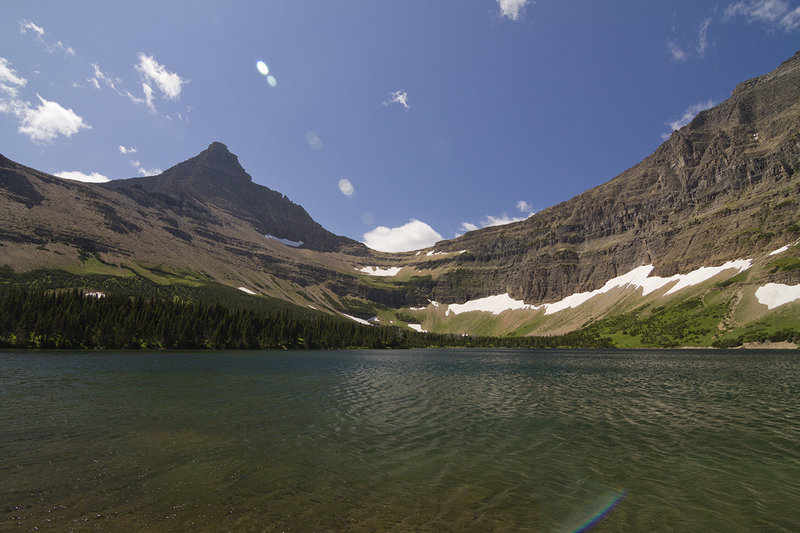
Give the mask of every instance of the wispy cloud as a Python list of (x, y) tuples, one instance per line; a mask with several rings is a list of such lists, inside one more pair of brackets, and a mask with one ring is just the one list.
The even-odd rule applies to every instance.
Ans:
[(87, 79), (88, 82), (97, 89), (101, 89), (102, 86), (107, 86), (114, 90), (117, 94), (124, 95), (117, 87), (117, 83), (121, 80), (115, 80), (111, 78), (102, 71), (97, 63), (92, 63), (93, 71), (93, 76)]
[(460, 236), (464, 232), (473, 231), (482, 228), (508, 224), (525, 220), (535, 213), (531, 204), (523, 200), (519, 200), (516, 205), (517, 210), (526, 216), (514, 217), (504, 213), (498, 216), (488, 215), (480, 220), (479, 224), (475, 224), (471, 222), (462, 222), (457, 233), (456, 236)]
[(416, 219), (412, 219), (403, 226), (392, 228), (380, 226), (363, 235), (364, 244), (375, 250), (387, 252), (403, 252), (417, 250), (429, 247), (441, 240), (442, 236), (427, 224)]
[(698, 36), (698, 43), (696, 49), (697, 53), (701, 58), (705, 56), (706, 51), (709, 45), (708, 38), (708, 30), (712, 20), (711, 18), (707, 18), (701, 23)]
[(740, 1), (729, 5), (725, 11), (725, 18), (730, 19), (742, 15), (748, 23), (757, 22), (762, 24), (770, 30), (782, 30), (788, 33), (800, 30), (800, 6), (791, 7), (785, 0), (751, 0), (749, 1)]
[(136, 67), (143, 75), (145, 79), (144, 85), (151, 89), (145, 91), (146, 97), (149, 93), (148, 101), (152, 101), (152, 89), (150, 83), (154, 85), (161, 91), (165, 98), (175, 101), (179, 98), (183, 85), (189, 81), (182, 78), (177, 73), (168, 71), (165, 67), (157, 62), (153, 56), (148, 56), (143, 53), (138, 53), (139, 62)]
[(517, 208), (520, 212), (527, 213), (531, 214), (534, 211), (533, 206), (526, 201), (522, 200), (521, 200), (517, 202)]
[(32, 31), (36, 34), (41, 37), (46, 33), (43, 28), (28, 20), (24, 19), (19, 21), (20, 31), (21, 34), (25, 34), (29, 31)]
[(126, 147), (122, 145), (119, 145), (119, 152), (124, 155), (125, 154), (132, 154), (138, 152), (137, 148), (133, 147)]
[(387, 99), (383, 101), (383, 106), (388, 106), (394, 104), (399, 104), (403, 106), (407, 110), (411, 109), (408, 103), (408, 96), (407, 92), (400, 90), (391, 93)]
[(686, 60), (686, 54), (682, 48), (674, 41), (669, 41), (667, 44), (667, 50), (673, 60), (678, 62), (682, 62)]
[(163, 172), (161, 168), (155, 167), (147, 169), (140, 164), (137, 167), (137, 173), (142, 176), (152, 176), (161, 174)]
[(699, 112), (710, 108), (717, 104), (712, 100), (708, 100), (694, 104), (688, 107), (679, 118), (665, 123), (665, 124), (671, 128), (670, 131), (662, 134), (662, 139), (666, 140), (670, 137), (671, 133), (689, 124)]
[(18, 94), (18, 90), (27, 84), (27, 80), (21, 76), (18, 75), (15, 70), (11, 67), (9, 62), (6, 58), (0, 57), (0, 98), (4, 95), (8, 98), (15, 98)]
[(524, 14), (525, 8), (530, 2), (527, 0), (497, 0), (498, 5), (500, 8), (501, 15), (512, 20), (516, 21)]
[(92, 172), (88, 174), (78, 171), (62, 171), (54, 174), (55, 176), (66, 179), (90, 183), (102, 183), (110, 181), (110, 178), (97, 172)]
[(72, 47), (65, 45), (61, 40), (51, 41), (45, 39), (46, 32), (44, 28), (27, 19), (23, 19), (18, 22), (20, 30), (20, 34), (32, 33), (38, 42), (46, 52), (51, 53), (59, 51), (71, 56), (75, 56), (75, 51)]

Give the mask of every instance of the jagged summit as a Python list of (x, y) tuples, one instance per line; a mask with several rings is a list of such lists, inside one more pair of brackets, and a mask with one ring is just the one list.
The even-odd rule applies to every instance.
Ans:
[(352, 240), (334, 235), (315, 222), (302, 207), (292, 202), (284, 195), (256, 183), (240, 164), (237, 156), (229, 151), (226, 145), (220, 142), (212, 142), (204, 151), (166, 170), (159, 175), (111, 181), (103, 185), (139, 198), (143, 192), (149, 194), (155, 193), (169, 197), (171, 202), (182, 206), (196, 204), (219, 208), (245, 222), (252, 224), (262, 233), (297, 242), (303, 242), (305, 247), (323, 251), (333, 251), (345, 246), (359, 244)]

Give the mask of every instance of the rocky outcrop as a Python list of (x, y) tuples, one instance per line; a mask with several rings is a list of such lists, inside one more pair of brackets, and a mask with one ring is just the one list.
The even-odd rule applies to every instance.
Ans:
[(196, 156), (174, 166), (159, 175), (107, 182), (106, 186), (134, 198), (152, 201), (154, 193), (165, 202), (192, 205), (213, 205), (232, 214), (244, 222), (250, 223), (262, 233), (302, 243), (304, 247), (320, 251), (337, 251), (344, 247), (357, 249), (364, 246), (348, 238), (334, 235), (315, 222), (302, 207), (290, 201), (285, 195), (252, 182), (252, 178), (241, 166), (236, 156), (222, 143), (214, 142), (207, 149)]

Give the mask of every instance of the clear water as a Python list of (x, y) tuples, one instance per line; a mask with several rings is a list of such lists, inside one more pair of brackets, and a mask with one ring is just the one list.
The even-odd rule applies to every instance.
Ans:
[(0, 353), (0, 531), (58, 530), (261, 531), (570, 531), (581, 528), (619, 499), (591, 531), (800, 531), (800, 358), (798, 352), (622, 351), (427, 350), (423, 351), (350, 351), (299, 353)]

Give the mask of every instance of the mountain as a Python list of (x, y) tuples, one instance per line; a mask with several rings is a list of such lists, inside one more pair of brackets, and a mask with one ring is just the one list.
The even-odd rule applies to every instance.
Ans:
[(477, 230), (416, 253), (387, 254), (370, 250), (360, 243), (330, 233), (283, 195), (255, 183), (224, 144), (214, 142), (198, 155), (155, 176), (92, 184), (68, 182), (0, 157), (0, 250), (12, 281), (36, 268), (70, 273), (72, 282), (87, 285), (87, 275), (115, 278), (143, 277), (163, 285), (222, 284), (335, 314), (440, 332), (503, 335), (549, 334), (592, 329), (611, 336), (620, 345), (724, 344), (743, 339), (763, 340), (800, 330), (799, 305), (793, 298), (800, 279), (800, 51), (772, 72), (737, 85), (728, 100), (698, 115), (640, 163), (602, 185), (516, 223)]

